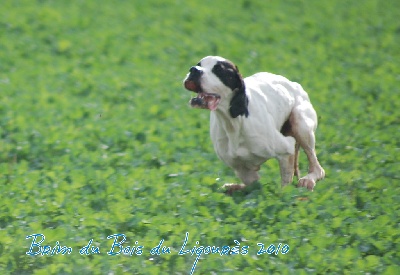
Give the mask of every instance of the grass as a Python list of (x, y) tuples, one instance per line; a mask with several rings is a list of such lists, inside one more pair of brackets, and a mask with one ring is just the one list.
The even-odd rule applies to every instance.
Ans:
[[(276, 1), (105, 1), (44, 1), (4, 1), (0, 13), (0, 272), (6, 274), (189, 274), (197, 257), (196, 252), (179, 255), (187, 231), (190, 235), (186, 248), (214, 246), (249, 246), (247, 255), (202, 254), (194, 270), (195, 274), (246, 273), (314, 274), (395, 273), (400, 263), (400, 231), (399, 138), (400, 96), (399, 81), (400, 7), (395, 0), (332, 1), (302, 0)], [(260, 188), (247, 195), (224, 196), (218, 189), (224, 182), (237, 182), (232, 171), (216, 158), (209, 136), (208, 112), (186, 107), (191, 94), (182, 88), (182, 80), (189, 68), (205, 55), (221, 55), (234, 61), (244, 76), (263, 70), (281, 74), (301, 83), (308, 92), (319, 115), (320, 124), (317, 133), (317, 154), (328, 176), (311, 192), (291, 186), (281, 190), (277, 161), (271, 160), (262, 167)], [(43, 245), (72, 247), (71, 255), (26, 256), (32, 241), (25, 236), (38, 233), (45, 234)], [(127, 236), (123, 246), (143, 246), (141, 255), (108, 255), (114, 241), (107, 236), (119, 233)], [(257, 254), (260, 248), (256, 243), (291, 246), (287, 254)], [(100, 254), (82, 255), (78, 251), (92, 239)], [(153, 256), (150, 251), (162, 241), (168, 253)], [(304, 152), (301, 159), (303, 173), (307, 170)]]

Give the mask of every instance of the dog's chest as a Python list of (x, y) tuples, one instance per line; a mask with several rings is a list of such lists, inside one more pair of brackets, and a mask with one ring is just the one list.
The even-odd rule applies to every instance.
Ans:
[(259, 166), (268, 159), (272, 157), (267, 154), (260, 154), (260, 152), (250, 147), (245, 143), (240, 143), (237, 146), (235, 143), (231, 143), (226, 139), (224, 143), (221, 139), (221, 142), (214, 143), (214, 148), (218, 156), (222, 160), (228, 165), (232, 167), (244, 166), (249, 167), (257, 167)]
[(268, 146), (268, 139), (264, 136), (254, 133), (253, 134), (245, 133), (243, 128), (238, 126), (235, 130), (235, 125), (229, 125), (227, 129), (221, 128), (221, 123), (217, 126), (212, 123), (210, 131), (214, 149), (219, 158), (231, 167), (245, 166), (249, 168), (254, 167), (255, 169), (268, 159), (275, 157), (275, 154), (272, 146)]

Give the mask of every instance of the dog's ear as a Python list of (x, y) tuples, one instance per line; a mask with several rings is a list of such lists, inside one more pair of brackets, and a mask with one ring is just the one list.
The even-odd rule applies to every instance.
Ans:
[(240, 115), (245, 115), (247, 118), (249, 114), (248, 109), (248, 98), (245, 92), (244, 82), (242, 88), (236, 88), (233, 92), (233, 96), (230, 102), (230, 104), (229, 111), (232, 118), (236, 118)]

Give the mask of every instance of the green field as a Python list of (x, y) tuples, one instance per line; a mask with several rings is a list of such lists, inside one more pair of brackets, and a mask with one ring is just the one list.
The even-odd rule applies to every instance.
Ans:
[[(189, 274), (198, 259), (194, 274), (396, 274), (400, 265), (400, 7), (398, 0), (322, 0), (162, 1), (96, 1), (4, 0), (0, 10), (0, 274)], [(216, 157), (209, 136), (209, 111), (190, 109), (187, 103), (192, 95), (181, 86), (189, 67), (207, 55), (221, 55), (235, 62), (244, 76), (263, 71), (280, 74), (300, 83), (308, 92), (319, 117), (317, 133), (317, 153), (327, 175), (311, 192), (294, 185), (281, 189), (278, 162), (272, 159), (262, 166), (259, 187), (248, 194), (224, 195), (220, 188), (225, 182), (239, 182), (233, 172)], [(40, 245), (41, 255), (27, 256), (32, 244), (31, 234), (44, 234), (46, 239)], [(107, 255), (122, 248), (117, 246), (112, 249), (114, 234), (125, 234), (122, 251), (133, 255)], [(279, 253), (257, 255), (262, 246), (267, 247), (282, 245)], [(91, 239), (94, 254), (81, 256), (80, 251)], [(165, 254), (152, 255), (152, 249), (162, 240)], [(64, 246), (71, 247), (72, 253), (48, 255)], [(300, 159), (302, 175), (307, 171), (306, 156), (302, 152)], [(239, 243), (239, 255), (224, 255), (227, 248), (231, 251)], [(189, 236), (183, 255), (179, 255), (187, 231)], [(220, 253), (210, 253), (211, 246), (220, 247)], [(284, 243), (291, 248), (282, 254)], [(31, 253), (39, 252), (39, 246), (34, 246)]]

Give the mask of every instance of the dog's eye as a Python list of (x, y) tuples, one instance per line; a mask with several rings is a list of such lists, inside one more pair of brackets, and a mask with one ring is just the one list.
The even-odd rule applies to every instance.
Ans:
[(195, 65), (197, 66), (201, 66), (200, 63), (200, 62)]

